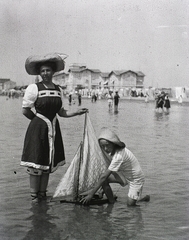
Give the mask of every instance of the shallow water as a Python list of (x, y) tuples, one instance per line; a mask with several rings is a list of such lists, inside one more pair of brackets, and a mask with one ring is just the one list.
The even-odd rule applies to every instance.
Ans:
[[(0, 97), (0, 154), (1, 158), (0, 179), (0, 239), (56, 239), (77, 240), (136, 239), (144, 240), (161, 239), (172, 240), (189, 239), (189, 189), (188, 185), (189, 179), (189, 165), (188, 161), (189, 133), (188, 123), (189, 119), (189, 106), (173, 104), (169, 114), (154, 112), (154, 103), (148, 103), (136, 101), (120, 100), (118, 114), (108, 110), (108, 104), (106, 100), (100, 100), (93, 104), (89, 99), (82, 99), (82, 107), (89, 107), (89, 115), (97, 136), (102, 127), (106, 126), (116, 131), (120, 137), (139, 160), (146, 177), (143, 195), (150, 194), (152, 200), (148, 203), (140, 203), (139, 207), (131, 208), (126, 206), (127, 187), (123, 188), (117, 185), (112, 186), (118, 197), (117, 201), (114, 205), (92, 206), (88, 207), (54, 202), (38, 204), (32, 206), (29, 191), (29, 180), (24, 168), (20, 166), (20, 161), (25, 133), (29, 122), (21, 113), (21, 105), (22, 99), (6, 99), (6, 97)], [(83, 135), (84, 115), (69, 119), (61, 118), (60, 122), (65, 148), (67, 164), (51, 174), (48, 191), (48, 196), (52, 196), (61, 177), (66, 170), (77, 149)], [(70, 106), (65, 98), (65, 108), (72, 110), (78, 108), (77, 104)]]

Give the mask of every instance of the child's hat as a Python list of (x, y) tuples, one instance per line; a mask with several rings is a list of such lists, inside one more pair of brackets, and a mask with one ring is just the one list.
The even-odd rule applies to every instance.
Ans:
[(107, 128), (103, 128), (99, 137), (98, 136), (98, 141), (102, 139), (104, 139), (109, 141), (119, 146), (120, 147), (124, 148), (125, 147), (125, 143), (121, 141), (120, 140), (119, 138), (114, 132)]

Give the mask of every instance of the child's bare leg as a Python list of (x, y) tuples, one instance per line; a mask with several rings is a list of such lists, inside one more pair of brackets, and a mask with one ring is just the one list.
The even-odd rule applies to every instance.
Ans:
[(110, 203), (115, 203), (115, 199), (111, 188), (108, 182), (106, 181), (102, 186), (103, 189), (105, 194), (108, 199)]
[(101, 187), (98, 192), (99, 198), (102, 199), (104, 194), (104, 191), (102, 187)]
[(145, 202), (149, 202), (150, 200), (150, 195), (146, 195), (145, 197), (138, 199), (140, 200), (135, 200), (129, 197), (127, 197), (127, 205), (130, 206), (136, 206), (137, 201), (138, 202), (143, 202), (141, 201)]
[(127, 197), (127, 206), (136, 206), (136, 204), (137, 200), (135, 200), (129, 197)]
[(142, 201), (149, 202), (150, 200), (150, 195), (147, 195), (142, 198), (138, 200), (138, 202)]

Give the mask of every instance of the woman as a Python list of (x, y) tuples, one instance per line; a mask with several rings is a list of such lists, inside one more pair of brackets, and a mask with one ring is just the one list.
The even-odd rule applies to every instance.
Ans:
[[(88, 109), (79, 109), (78, 111), (69, 113), (62, 105), (62, 92), (58, 85), (55, 85), (52, 81), (53, 74), (56, 72), (64, 69), (64, 60), (57, 54), (50, 54), (41, 57), (39, 56), (33, 56), (28, 58), (25, 65), (27, 73), (31, 75), (41, 75), (42, 81), (38, 83), (29, 85), (26, 90), (23, 100), (22, 109), (23, 107), (23, 115), (30, 119), (31, 121), (28, 127), (25, 138), (23, 152), (21, 162), (21, 166), (25, 166), (30, 176), (30, 188), (32, 201), (37, 202), (40, 200), (45, 198), (49, 179), (49, 174), (55, 171), (60, 166), (65, 164), (64, 148), (58, 120), (56, 116), (57, 114), (61, 117), (66, 117), (64, 118), (72, 117), (86, 113)], [(30, 109), (35, 107), (36, 113), (35, 113)]]
[(170, 101), (168, 95), (165, 96), (165, 101), (164, 106), (167, 112), (169, 112), (169, 108), (171, 108), (170, 103)]

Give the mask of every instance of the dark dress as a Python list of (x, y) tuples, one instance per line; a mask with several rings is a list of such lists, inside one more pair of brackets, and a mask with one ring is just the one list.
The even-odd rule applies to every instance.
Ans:
[(157, 100), (157, 108), (162, 108), (163, 110), (164, 101), (164, 97), (163, 96), (159, 96)]
[(120, 98), (118, 94), (117, 93), (114, 97), (114, 105), (117, 106), (118, 106), (119, 101), (119, 97)]
[(165, 98), (165, 102), (164, 107), (168, 109), (171, 107), (170, 104), (170, 100), (167, 98)]
[(60, 165), (64, 165), (65, 161), (64, 148), (58, 120), (56, 117), (56, 115), (62, 106), (61, 92), (58, 86), (56, 84), (54, 89), (48, 89), (40, 82), (36, 84), (38, 89), (38, 95), (36, 100), (34, 104), (36, 111), (36, 115), (31, 121), (28, 127), (25, 138), (23, 152), (21, 162), (21, 166), (32, 167), (38, 169), (44, 170), (48, 170), (53, 173)]

